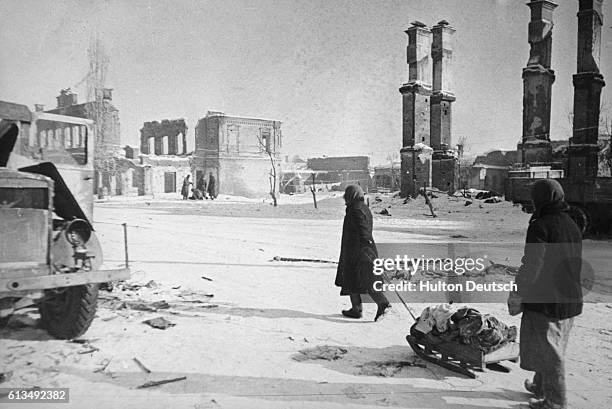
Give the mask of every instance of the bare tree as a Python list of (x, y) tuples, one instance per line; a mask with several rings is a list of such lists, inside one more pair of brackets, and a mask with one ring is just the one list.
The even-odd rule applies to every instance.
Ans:
[(316, 209), (318, 208), (317, 204), (316, 195), (315, 174), (315, 173), (312, 173), (312, 184), (310, 188), (310, 190), (312, 194), (313, 197), (314, 207)]
[(386, 157), (390, 164), (391, 181), (390, 187), (390, 191), (393, 192), (400, 186), (399, 177), (400, 170), (398, 170), (396, 175), (396, 170), (394, 166), (394, 162), (399, 159), (399, 152), (389, 152)]
[(471, 146), (467, 144), (468, 137), (464, 135), (459, 138), (457, 145), (456, 144), (458, 155), (458, 162), (459, 184), (459, 188), (465, 198), (465, 187), (469, 180), (469, 176), (472, 165), (471, 160), (465, 157), (465, 152), (468, 152), (470, 150)]
[(269, 193), (272, 198), (274, 207), (278, 207), (276, 186), (277, 184), (277, 173), (275, 161), (273, 151), (268, 147), (269, 140), (264, 141), (261, 135), (258, 135), (257, 138), (259, 147), (267, 154), (271, 162), (271, 166), (269, 176), (270, 191)]

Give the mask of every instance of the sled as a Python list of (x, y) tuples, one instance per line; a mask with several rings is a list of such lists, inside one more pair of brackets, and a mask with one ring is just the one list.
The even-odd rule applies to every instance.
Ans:
[(500, 362), (505, 361), (518, 362), (519, 354), (519, 344), (516, 342), (509, 342), (503, 346), (489, 353), (485, 353), (482, 351), (469, 346), (451, 342), (442, 342), (434, 344), (429, 341), (424, 337), (418, 338), (412, 335), (407, 335), (406, 338), (411, 347), (419, 357), (457, 373), (464, 375), (475, 380), (476, 376), (475, 371), (484, 372), (487, 368), (502, 372), (510, 372), (509, 368), (500, 364)]

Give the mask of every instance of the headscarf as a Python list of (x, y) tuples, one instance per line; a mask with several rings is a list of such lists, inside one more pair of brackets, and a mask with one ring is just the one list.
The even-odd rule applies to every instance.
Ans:
[(534, 204), (535, 208), (533, 219), (540, 217), (543, 211), (548, 210), (566, 211), (569, 207), (565, 201), (564, 191), (560, 183), (553, 179), (542, 179), (536, 181), (533, 185), (531, 191), (532, 200)]
[(344, 197), (345, 202), (348, 207), (359, 201), (364, 201), (364, 193), (362, 189), (359, 185), (348, 185), (345, 190)]

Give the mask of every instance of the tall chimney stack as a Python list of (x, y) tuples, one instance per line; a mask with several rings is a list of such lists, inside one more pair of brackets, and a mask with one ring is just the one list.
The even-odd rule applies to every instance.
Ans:
[(400, 89), (403, 102), (403, 147), (412, 146), (416, 143), (430, 144), (429, 136), (430, 132), (429, 121), (429, 98), (431, 94), (431, 72), (430, 53), (432, 32), (423, 24), (415, 20), (410, 28), (405, 31), (408, 36), (407, 56), (408, 70), (408, 81)]
[(573, 76), (574, 92), (573, 117), (573, 135), (570, 141), (568, 157), (568, 173), (570, 177), (597, 177), (598, 165), (598, 148), (600, 101), (602, 87), (605, 86), (604, 78), (599, 69), (601, 42), (601, 28), (603, 23), (602, 6), (603, 0), (579, 0), (578, 25), (577, 73)]
[[(430, 99), (432, 91), (431, 84), (431, 65), (430, 61), (432, 33), (426, 25), (415, 20), (405, 32), (408, 36), (407, 56), (408, 70), (408, 81), (399, 90), (402, 96), (403, 125), (402, 130), (402, 147), (400, 151), (402, 172), (401, 185), (401, 196), (415, 196), (422, 184), (431, 185), (431, 150), (428, 146), (430, 145)], [(425, 147), (416, 144), (429, 145)]]
[(523, 123), (522, 140), (517, 149), (522, 152), (522, 160), (525, 165), (536, 162), (550, 162), (552, 154), (550, 138), (551, 95), (552, 85), (555, 79), (554, 72), (551, 68), (552, 34), (553, 22), (553, 12), (557, 5), (549, 0), (533, 0), (528, 4), (531, 14), (531, 18), (528, 28), (528, 40), (530, 44), (530, 55), (526, 66), (523, 70), (524, 93), (523, 102)]
[(433, 40), (431, 49), (431, 53), (433, 65), (433, 83), (431, 101), (430, 123), (431, 131), (431, 147), (435, 150), (448, 150), (451, 146), (451, 103), (456, 100), (451, 90), (451, 82), (452, 76), (451, 69), (452, 53), (453, 51), (452, 42), (455, 31), (446, 20), (441, 20), (437, 25), (432, 28)]

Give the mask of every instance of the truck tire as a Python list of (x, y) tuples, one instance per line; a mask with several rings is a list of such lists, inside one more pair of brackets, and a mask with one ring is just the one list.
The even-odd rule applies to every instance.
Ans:
[(96, 313), (98, 293), (98, 284), (88, 284), (77, 286), (67, 287), (64, 291), (54, 294), (51, 290), (46, 293), (49, 298), (42, 302), (39, 306), (42, 324), (49, 334), (60, 339), (71, 339), (76, 338), (84, 334), (89, 327)]

